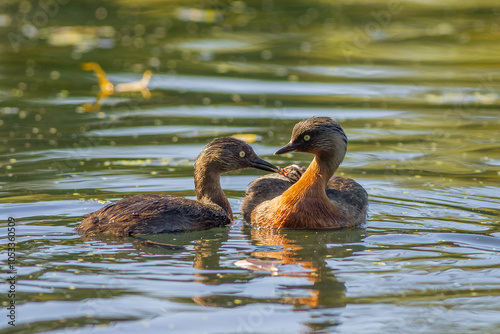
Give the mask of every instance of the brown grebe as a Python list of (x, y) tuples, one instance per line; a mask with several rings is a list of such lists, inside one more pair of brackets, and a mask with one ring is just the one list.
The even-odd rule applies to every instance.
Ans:
[[(298, 123), (294, 126), (290, 142), (275, 153), (300, 152), (312, 153), (316, 156), (305, 172), (298, 166), (293, 166), (286, 167), (292, 171), (287, 173), (285, 167), (283, 175), (267, 175), (259, 178), (250, 183), (246, 196), (242, 205), (242, 213), (245, 220), (255, 225), (280, 228), (330, 228), (335, 229), (355, 226), (364, 223), (366, 219), (368, 203), (368, 196), (365, 190), (354, 180), (333, 175), (343, 160), (347, 149), (347, 137), (341, 126), (330, 118), (326, 117), (313, 117)], [(294, 182), (298, 175), (299, 180)]]
[(205, 229), (227, 225), (233, 221), (232, 210), (220, 184), (220, 175), (227, 172), (251, 167), (267, 171), (276, 172), (277, 167), (258, 157), (250, 146), (244, 142), (235, 138), (226, 137), (215, 139), (204, 147), (196, 160), (194, 168), (195, 187), (197, 200), (193, 200), (169, 195), (155, 194), (141, 194), (119, 200), (85, 216), (83, 220), (77, 229), (85, 235), (90, 235), (100, 233), (121, 236), (128, 236), (142, 234), (154, 234)]

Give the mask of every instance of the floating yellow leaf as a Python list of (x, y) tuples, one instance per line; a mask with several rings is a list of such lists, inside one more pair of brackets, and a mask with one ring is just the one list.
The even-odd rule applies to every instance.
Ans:
[(233, 134), (232, 137), (245, 141), (247, 143), (253, 143), (257, 141), (258, 137), (258, 135), (254, 134)]

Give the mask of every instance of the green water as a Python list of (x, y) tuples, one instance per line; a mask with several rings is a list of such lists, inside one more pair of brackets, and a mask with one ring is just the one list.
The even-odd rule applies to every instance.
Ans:
[[(0, 5), (0, 200), (1, 299), (0, 333), (146, 332), (167, 333), (500, 333), (500, 91), (500, 4), (496, 1), (269, 1), (67, 1), (3, 1)], [(159, 247), (132, 239), (83, 239), (74, 230), (83, 215), (102, 207), (105, 202), (140, 193), (166, 193), (194, 198), (193, 163), (201, 148), (215, 137), (246, 134), (258, 155), (278, 165), (308, 164), (313, 157), (304, 153), (273, 157), (272, 153), (287, 142), (296, 121), (313, 116), (331, 116), (343, 126), (349, 138), (348, 154), (337, 174), (357, 179), (370, 194), (369, 220), (362, 228), (338, 231), (283, 231), (277, 234), (255, 229), (241, 220), (240, 206), (247, 184), (263, 172), (245, 170), (224, 175), (221, 182), (235, 213), (235, 223), (228, 227), (193, 233), (166, 235), (156, 238), (173, 247)], [(113, 84), (138, 81), (145, 70), (151, 70), (150, 97), (142, 92), (116, 93), (95, 103), (99, 90), (94, 73), (80, 69), (81, 62), (99, 62)], [(9, 298), (8, 217), (16, 219), (15, 298)], [(245, 269), (241, 261), (264, 262), (272, 271)], [(12, 299), (16, 302), (15, 327), (8, 325), (7, 307)]]

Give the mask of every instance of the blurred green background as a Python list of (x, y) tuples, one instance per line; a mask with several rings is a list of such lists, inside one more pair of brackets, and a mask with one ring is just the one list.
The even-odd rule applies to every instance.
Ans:
[[(7, 217), (17, 219), (17, 327), (10, 327), (3, 315), (0, 330), (7, 333), (63, 332), (134, 332), (280, 333), (494, 333), (500, 331), (499, 228), (500, 121), (499, 114), (500, 4), (496, 1), (357, 0), (327, 1), (136, 1), (124, 0), (90, 1), (60, 0), (19, 1), (2, 0), (0, 8), (0, 250), (7, 255)], [(269, 234), (242, 222), (239, 207), (248, 183), (262, 172), (247, 169), (223, 176), (221, 182), (235, 213), (235, 224), (227, 228), (158, 237), (163, 242), (178, 245), (180, 249), (159, 249), (132, 239), (82, 239), (74, 230), (83, 215), (119, 198), (143, 192), (161, 192), (194, 198), (193, 163), (201, 148), (215, 137), (235, 135), (248, 140), (260, 156), (280, 166), (295, 163), (307, 165), (313, 158), (305, 153), (273, 157), (272, 152), (288, 141), (295, 122), (313, 116), (331, 116), (343, 126), (349, 138), (348, 154), (337, 175), (355, 178), (370, 193), (370, 214), (365, 228), (341, 231), (285, 231)], [(262, 260), (278, 269), (278, 275), (241, 267), (239, 260)], [(1, 256), (2, 279), (10, 277), (7, 256)], [(98, 85), (95, 63), (102, 67), (104, 88)], [(8, 305), (6, 284), (0, 286), (3, 306)], [(152, 79), (138, 82), (150, 70)]]

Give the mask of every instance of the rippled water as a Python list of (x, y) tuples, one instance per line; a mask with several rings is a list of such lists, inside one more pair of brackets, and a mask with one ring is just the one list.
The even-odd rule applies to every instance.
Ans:
[[(0, 5), (0, 77), (0, 220), (2, 329), (6, 333), (64, 332), (303, 333), (500, 333), (500, 124), (499, 111), (500, 7), (496, 1), (469, 2), (393, 1), (212, 1), (91, 1), (6, 1)], [(201, 148), (214, 137), (244, 134), (259, 155), (277, 165), (308, 164), (313, 157), (304, 153), (276, 157), (271, 154), (288, 140), (295, 122), (313, 116), (331, 116), (341, 123), (349, 136), (349, 150), (338, 174), (356, 179), (370, 194), (369, 220), (362, 228), (338, 231), (283, 231), (275, 233), (253, 228), (241, 220), (240, 204), (248, 183), (262, 173), (253, 169), (224, 174), (221, 182), (236, 216), (234, 225), (200, 232), (157, 236), (153, 239), (172, 246), (162, 247), (136, 239), (112, 238), (84, 239), (74, 231), (82, 216), (107, 202), (138, 193), (161, 192), (194, 198), (193, 163)], [(81, 62), (98, 62), (114, 84), (138, 81), (146, 69), (153, 71), (149, 97), (144, 92), (116, 93), (95, 103), (99, 90), (94, 74), (80, 69)], [(15, 297), (9, 297), (8, 216), (16, 219)], [(16, 304), (15, 328), (8, 324), (7, 307), (12, 299)], [(264, 270), (244, 269), (248, 261), (262, 265)]]

